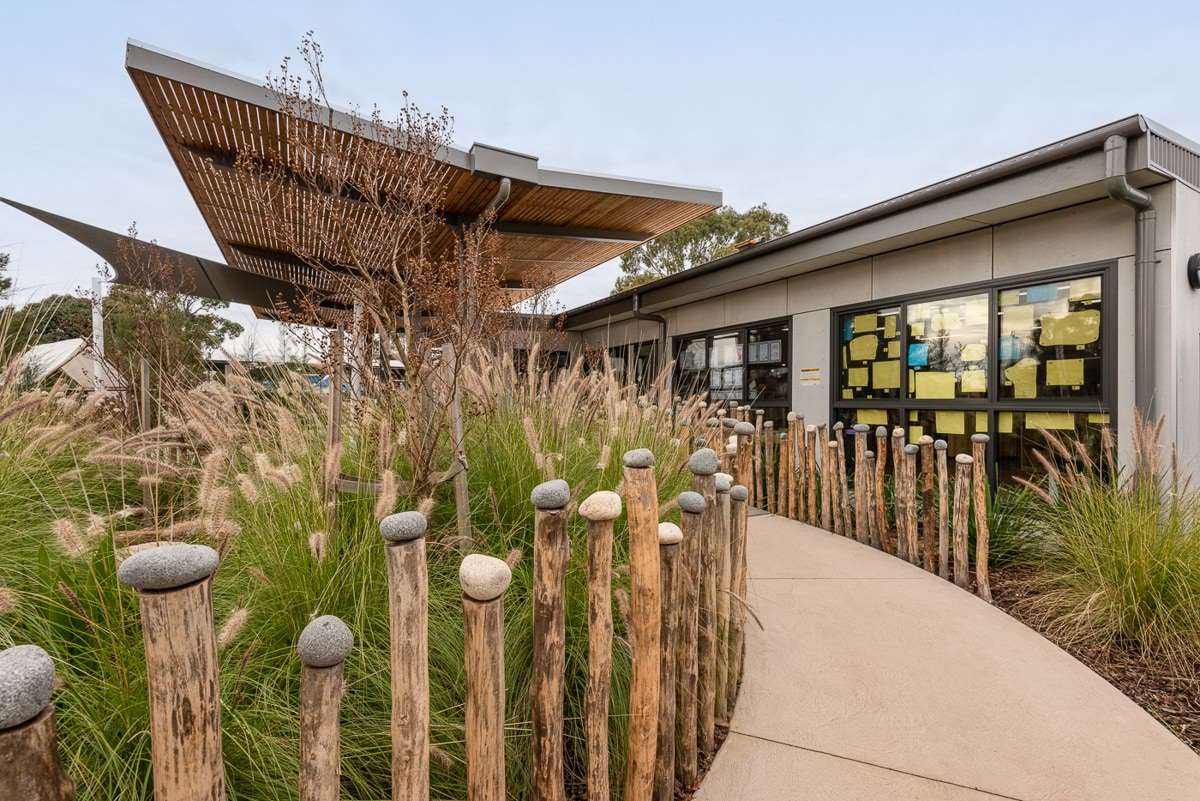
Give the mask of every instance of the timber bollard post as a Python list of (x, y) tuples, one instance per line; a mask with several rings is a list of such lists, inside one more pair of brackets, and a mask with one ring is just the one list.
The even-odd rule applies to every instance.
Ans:
[(934, 439), (928, 435), (923, 435), (918, 440), (920, 456), (922, 518), (922, 549), (924, 569), (930, 572), (935, 571), (935, 537), (933, 496), (934, 484)]
[(716, 719), (727, 721), (729, 705), (726, 691), (728, 682), (728, 650), (731, 566), (730, 559), (730, 506), (729, 493), (732, 486), (732, 475), (718, 472), (715, 476), (718, 521), (717, 556), (715, 597), (716, 615), (716, 670), (714, 715)]
[(714, 416), (706, 419), (705, 424), (705, 446), (716, 450), (716, 443), (720, 436), (720, 422), (718, 418)]
[(856, 464), (854, 472), (855, 540), (868, 545), (871, 539), (869, 524), (873, 493), (869, 490), (873, 480), (868, 482), (867, 447), (867, 439), (870, 426), (862, 423), (853, 425)]
[(729, 639), (729, 672), (727, 692), (728, 705), (731, 710), (736, 704), (738, 686), (742, 675), (745, 626), (746, 615), (745, 606), (747, 591), (747, 556), (748, 487), (734, 484), (729, 491), (731, 528), (731, 590), (734, 601), (730, 621), (731, 635)]
[[(676, 656), (679, 622), (678, 596), (681, 584), (679, 571), (681, 543), (684, 538), (680, 527), (671, 522), (661, 522), (658, 527), (662, 608), (660, 635), (660, 688), (655, 771), (654, 801), (673, 801), (675, 781), (675, 738), (677, 693), (676, 674)], [(609, 799), (608, 795), (594, 796), (589, 793), (589, 797)]]
[(344, 688), (344, 662), (353, 647), (354, 639), (350, 629), (341, 619), (331, 615), (325, 615), (314, 619), (304, 628), (297, 642), (297, 653), (301, 662), (299, 801), (336, 801), (339, 797), (340, 773), (340, 711)]
[(512, 579), (511, 569), (503, 560), (480, 554), (470, 554), (460, 563), (459, 578), (463, 594), (466, 684), (465, 737), (467, 772), (467, 801), (503, 801), (506, 797), (505, 764), (505, 682), (503, 596)]
[(865, 543), (878, 548), (879, 535), (877, 527), (878, 520), (875, 514), (874, 492), (876, 463), (876, 456), (874, 450), (864, 450), (863, 459), (865, 464), (864, 473), (869, 479), (869, 493), (865, 501), (865, 513), (863, 517), (866, 537)]
[(748, 482), (752, 482), (754, 477), (753, 456), (753, 445), (755, 436), (754, 425), (744, 421), (737, 423), (734, 427), (734, 433), (737, 444), (737, 454), (733, 473), (735, 482), (748, 487)]
[(797, 469), (798, 455), (802, 446), (803, 428), (803, 419), (798, 419), (795, 412), (789, 411), (787, 417), (788, 426), (786, 451), (787, 455), (788, 496), (785, 515), (791, 519), (800, 519), (797, 503), (797, 492), (800, 482)]
[(948, 475), (947, 455), (948, 445), (945, 440), (939, 439), (934, 444), (937, 465), (938, 483), (938, 570), (940, 578), (949, 580), (949, 538)]
[[(698, 779), (698, 738), (697, 734), (698, 696), (698, 614), (703, 516), (706, 504), (703, 496), (693, 491), (685, 491), (678, 496), (683, 536), (679, 575), (679, 617), (676, 668), (676, 731), (675, 750), (676, 772), (680, 782), (686, 788), (694, 787)], [(749, 447), (748, 436), (745, 447)]]
[(753, 502), (759, 509), (765, 509), (764, 474), (764, 467), (762, 459), (764, 448), (763, 438), (764, 418), (764, 410), (758, 409), (753, 411), (755, 415), (754, 458), (752, 494)]
[(876, 449), (876, 456), (874, 480), (874, 499), (877, 541), (873, 545), (885, 552), (889, 553), (893, 550), (887, 513), (885, 488), (886, 484), (886, 473), (888, 442), (889, 433), (886, 427), (880, 426), (875, 429)]
[(621, 515), (622, 505), (619, 494), (609, 491), (599, 491), (589, 496), (579, 505), (578, 513), (588, 521), (588, 681), (585, 699), (585, 723), (589, 798), (610, 798), (608, 727), (612, 657), (613, 623), (611, 586), (614, 520)]
[(702, 517), (701, 563), (698, 626), (698, 688), (697, 693), (699, 746), (702, 751), (712, 754), (715, 744), (716, 615), (716, 581), (718, 541), (720, 537), (720, 511), (717, 507), (715, 474), (719, 471), (719, 461), (713, 451), (705, 448), (697, 451), (689, 458), (688, 466), (694, 476), (693, 489), (704, 497), (705, 507)]
[(767, 420), (763, 424), (764, 481), (765, 485), (762, 508), (772, 513), (777, 513), (776, 472), (776, 454), (778, 442), (774, 428), (774, 422)]
[(842, 534), (838, 500), (839, 482), (836, 475), (837, 457), (837, 443), (830, 439), (827, 444), (826, 455), (822, 477), (822, 527), (836, 534)]
[(391, 720), (393, 801), (429, 801), (429, 753), (428, 582), (425, 534), (427, 523), (425, 516), (416, 510), (390, 514), (380, 521), (380, 533), (385, 545), (389, 590), (389, 615), (392, 710)]
[(530, 500), (535, 509), (533, 611), (533, 646), (535, 656), (531, 693), (532, 697), (533, 798), (537, 801), (565, 801), (565, 790), (563, 743), (564, 722), (563, 717), (565, 662), (565, 583), (570, 547), (567, 531), (567, 507), (570, 501), (570, 488), (566, 481), (555, 479), (538, 485), (531, 491)]
[(953, 565), (954, 581), (957, 586), (965, 589), (969, 588), (968, 563), (968, 549), (970, 501), (973, 460), (971, 456), (959, 453), (956, 457), (956, 470), (954, 492), (953, 525)]
[(844, 424), (840, 421), (833, 425), (834, 434), (833, 438), (837, 445), (836, 476), (838, 483), (838, 496), (841, 519), (841, 532), (844, 536), (852, 537), (854, 532), (851, 512), (849, 490), (849, 479), (846, 456), (844, 436)]
[[(216, 551), (204, 545), (171, 544), (141, 551), (124, 560), (118, 568), (119, 581), (138, 590), (150, 700), (150, 725), (155, 801), (223, 801), (225, 794), (217, 650), (210, 580), (220, 561)], [(179, 715), (181, 709), (190, 710), (191, 716)]]
[(989, 556), (990, 534), (987, 517), (987, 471), (986, 448), (990, 438), (986, 433), (976, 433), (971, 436), (974, 463), (973, 476), (973, 493), (974, 515), (976, 526), (976, 578), (978, 595), (989, 603), (993, 602), (990, 587), (988, 560)]
[(58, 748), (55, 714), (50, 700), (55, 684), (55, 667), (48, 653), (37, 645), (18, 645), (0, 651), (0, 798), (24, 801), (72, 801), (75, 796), (75, 784), (63, 768)]
[(906, 467), (904, 455), (905, 441), (905, 429), (897, 425), (892, 431), (893, 489), (893, 511), (895, 523), (896, 544), (895, 553), (899, 558), (908, 559), (907, 537), (905, 533), (906, 519), (904, 508), (904, 491)]
[(625, 453), (623, 458), (625, 479), (631, 591), (630, 623), (633, 657), (630, 689), (628, 746), (629, 756), (625, 798), (629, 801), (652, 801), (654, 786), (660, 663), (661, 595), (658, 536), (658, 506), (653, 454), (647, 449), (635, 449)]
[(921, 564), (916, 497), (917, 465), (919, 450), (919, 445), (910, 443), (904, 447), (904, 461), (905, 469), (904, 488), (905, 532), (908, 561), (915, 566)]
[(810, 424), (805, 427), (806, 448), (805, 446), (807, 460), (805, 470), (806, 474), (807, 508), (806, 522), (810, 525), (816, 526), (818, 522), (817, 493), (817, 461), (818, 457), (817, 436), (817, 425)]

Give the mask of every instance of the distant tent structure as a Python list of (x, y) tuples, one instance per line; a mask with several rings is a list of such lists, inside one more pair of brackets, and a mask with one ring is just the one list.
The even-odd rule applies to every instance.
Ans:
[[(95, 364), (91, 346), (88, 341), (80, 338), (74, 338), (51, 343), (46, 343), (30, 347), (17, 360), (17, 377), (24, 378), (40, 383), (59, 372), (85, 390), (95, 390), (95, 382), (93, 372)], [(124, 390), (127, 386), (125, 381), (110, 365), (105, 365), (101, 379), (105, 389)]]

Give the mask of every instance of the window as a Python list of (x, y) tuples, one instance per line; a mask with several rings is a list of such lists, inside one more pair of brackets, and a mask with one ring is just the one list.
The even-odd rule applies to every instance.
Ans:
[(726, 401), (732, 405), (747, 404), (764, 409), (764, 418), (782, 423), (790, 406), (790, 329), (787, 321), (770, 321), (733, 329), (721, 330), (675, 340), (675, 388), (680, 395), (707, 390), (709, 400)]
[(1099, 455), (1099, 431), (1110, 423), (1113, 389), (1115, 347), (1105, 344), (1113, 335), (1104, 317), (1116, 318), (1110, 284), (1114, 266), (1057, 271), (1029, 279), (904, 298), (887, 305), (837, 310), (833, 313), (835, 384), (832, 388), (833, 420), (905, 427), (910, 442), (925, 434), (946, 440), (952, 452), (970, 452), (970, 435), (983, 432), (993, 435), (988, 454), (990, 474), (1004, 480), (1038, 473), (1038, 464), (1029, 454), (1043, 443), (1037, 429), (1069, 432), (1095, 456)]
[(654, 340), (637, 343), (615, 346), (608, 348), (608, 358), (610, 366), (619, 382), (633, 384), (643, 389), (648, 389), (653, 381), (657, 368), (655, 355), (657, 344)]

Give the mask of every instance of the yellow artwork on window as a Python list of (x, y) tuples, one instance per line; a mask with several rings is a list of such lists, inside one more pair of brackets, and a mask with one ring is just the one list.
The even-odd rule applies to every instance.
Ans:
[(1001, 290), (998, 297), (998, 302), (1001, 307), (1020, 304), (1020, 291), (1016, 289)]
[(852, 389), (842, 389), (842, 399), (847, 400), (853, 399), (854, 393)]
[(969, 300), (964, 307), (964, 322), (966, 326), (986, 325), (988, 321), (988, 301), (984, 299)]
[(988, 416), (987, 412), (975, 412), (975, 431), (978, 433), (986, 433), (989, 427)]
[(1027, 429), (1040, 428), (1046, 430), (1075, 430), (1074, 414), (1070, 412), (1026, 412), (1025, 417), (1025, 425)]
[(892, 339), (896, 337), (897, 333), (897, 317), (894, 315), (889, 315), (884, 318), (884, 339)]
[(962, 320), (960, 316), (957, 312), (943, 312), (932, 316), (930, 320), (930, 327), (936, 331), (953, 331), (962, 328)]
[(916, 399), (951, 399), (955, 398), (956, 374), (952, 372), (923, 371), (916, 373)]
[(863, 334), (875, 331), (877, 327), (877, 316), (874, 314), (863, 314), (854, 316), (853, 321), (853, 329), (855, 334)]
[(909, 418), (910, 422), (916, 422), (919, 418), (919, 413), (916, 411), (910, 411)]
[(999, 433), (1013, 433), (1013, 412), (1000, 411), (997, 416)]
[(909, 425), (909, 433), (908, 437), (910, 442), (914, 442), (924, 435), (924, 431), (922, 426), (914, 425)]
[(873, 410), (861, 409), (857, 411), (857, 422), (861, 424), (886, 426), (888, 422), (886, 410)]
[(852, 387), (864, 387), (868, 385), (870, 369), (866, 367), (860, 367), (858, 368), (851, 368), (847, 371), (848, 375), (847, 380), (848, 385)]
[(873, 360), (877, 352), (879, 339), (877, 335), (870, 334), (860, 336), (856, 336), (849, 344), (849, 350), (850, 358), (857, 361), (866, 360)]
[(872, 387), (876, 389), (898, 389), (900, 385), (900, 361), (883, 361), (875, 362), (872, 366)]
[(961, 391), (965, 393), (987, 392), (987, 375), (985, 370), (966, 370), (961, 375)]
[(892, 340), (887, 343), (887, 358), (898, 359), (900, 355), (900, 342), (897, 340)]
[(987, 357), (987, 345), (980, 343), (972, 343), (964, 346), (960, 359), (965, 362), (981, 361)]
[(1070, 288), (1069, 301), (1081, 301), (1099, 299), (1101, 291), (1101, 276), (1092, 276), (1094, 277), (1072, 279), (1070, 283)]
[(1084, 371), (1084, 359), (1048, 360), (1046, 364), (1046, 384), (1054, 386), (1078, 386), (1083, 383)]
[(1004, 309), (1001, 314), (1001, 329), (1003, 333), (1009, 333), (1017, 331), (1028, 331), (1034, 328), (1034, 306), (1012, 306)]
[(1094, 342), (1100, 337), (1100, 310), (1092, 309), (1078, 312), (1068, 312), (1060, 314), (1044, 314), (1041, 319), (1042, 330), (1038, 342), (1043, 346), (1059, 346), (1082, 345)]
[(1088, 415), (1087, 422), (1093, 424), (1106, 425), (1110, 425), (1110, 415), (1106, 413), (1093, 413)]
[(910, 324), (910, 336), (916, 338), (922, 338), (925, 334), (925, 323), (922, 321), (918, 321)]
[(961, 411), (937, 411), (935, 414), (935, 425), (936, 431), (940, 434), (956, 434), (960, 435), (965, 434), (965, 413)]
[(1038, 360), (1031, 358), (1024, 358), (1005, 370), (1005, 378), (1014, 385), (1014, 398), (1037, 398), (1037, 378)]

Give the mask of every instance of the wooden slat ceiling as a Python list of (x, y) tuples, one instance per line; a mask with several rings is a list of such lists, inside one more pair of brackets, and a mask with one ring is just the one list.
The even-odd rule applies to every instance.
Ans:
[[(271, 106), (272, 100), (261, 86), (131, 42), (126, 68), (229, 266), (320, 291), (332, 290), (332, 274), (289, 257), (287, 245), (271, 235), (247, 195), (243, 175), (234, 175), (232, 165), (240, 151), (263, 155), (286, 142), (287, 117)], [(532, 183), (529, 171), (514, 178), (511, 194), (496, 218), (498, 228), (510, 224), (520, 227), (522, 235), (500, 234), (511, 266), (503, 278), (519, 288), (531, 275), (554, 284), (580, 273), (719, 206), (719, 192), (536, 169), (536, 159), (517, 155), (539, 178)], [(481, 212), (497, 192), (498, 175), (477, 174), (464, 160), (472, 157), (455, 149), (456, 158), (447, 158), (449, 192), (444, 211), (469, 218)], [(333, 271), (351, 261), (350, 254), (336, 250), (337, 237), (301, 230), (310, 251)], [(355, 199), (338, 199), (339, 213), (359, 227), (378, 224), (378, 211)], [(285, 206), (297, 221), (305, 219), (305, 204), (314, 202), (306, 188), (286, 197)], [(328, 136), (356, 141), (356, 134), (330, 127)], [(451, 247), (455, 233), (447, 226), (441, 246)], [(514, 301), (529, 293), (514, 288)], [(591, 229), (592, 235), (574, 235), (581, 229)], [(620, 234), (609, 239), (603, 232)]]

